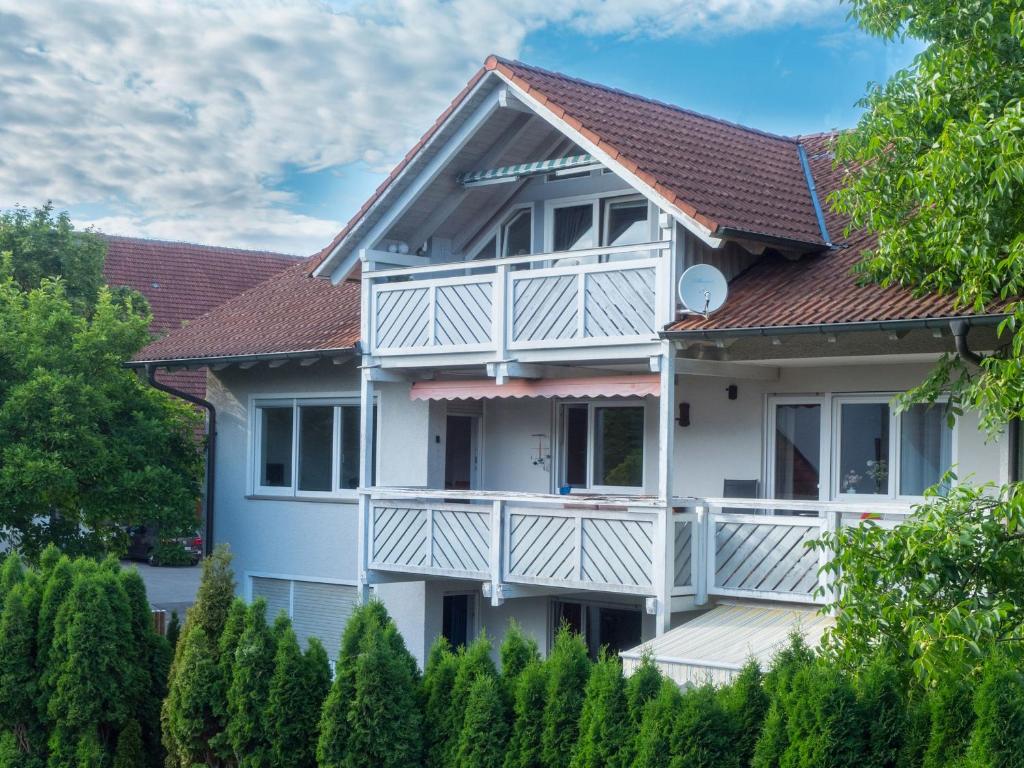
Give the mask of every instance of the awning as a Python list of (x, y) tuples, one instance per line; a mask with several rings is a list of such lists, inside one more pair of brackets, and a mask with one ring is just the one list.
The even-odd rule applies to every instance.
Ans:
[(766, 670), (777, 651), (788, 643), (791, 632), (799, 631), (812, 648), (820, 642), (824, 630), (834, 624), (834, 617), (820, 615), (817, 608), (765, 606), (745, 604), (722, 604), (638, 647), (621, 653), (625, 672), (630, 675), (639, 665), (644, 655), (650, 655), (662, 673), (681, 685), (727, 684), (749, 659), (755, 659)]
[(588, 154), (578, 155), (524, 163), (496, 168), (463, 173), (457, 176), (457, 182), (464, 185), (470, 185), (507, 179), (511, 180), (527, 176), (587, 167), (592, 166), (597, 162), (595, 158)]
[(439, 380), (415, 382), (411, 385), (410, 397), (414, 400), (450, 400), (500, 398), (526, 398), (530, 397), (563, 398), (634, 396), (651, 396), (659, 394), (660, 380), (659, 374), (645, 374), (633, 375), (626, 374), (618, 376), (606, 376), (536, 379), (512, 379), (499, 386), (493, 379), (453, 380)]

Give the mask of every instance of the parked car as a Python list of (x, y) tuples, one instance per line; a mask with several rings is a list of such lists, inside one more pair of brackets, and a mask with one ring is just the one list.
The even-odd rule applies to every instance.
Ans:
[(129, 539), (128, 549), (126, 555), (127, 559), (147, 562), (153, 566), (185, 564), (179, 561), (184, 559), (192, 565), (197, 564), (202, 557), (203, 549), (202, 536), (197, 532), (191, 536), (162, 539), (159, 535), (159, 529), (157, 525), (148, 524), (129, 527), (127, 531)]

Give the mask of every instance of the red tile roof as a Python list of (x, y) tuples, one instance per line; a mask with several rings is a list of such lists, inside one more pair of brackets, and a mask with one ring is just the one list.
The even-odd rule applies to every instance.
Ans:
[(328, 279), (309, 277), (310, 264), (308, 260), (295, 265), (257, 286), (233, 298), (178, 330), (146, 347), (135, 357), (136, 361), (157, 361), (282, 354), (286, 353), (351, 349), (358, 343), (360, 332), (360, 285), (347, 281), (334, 286)]
[(696, 317), (683, 319), (670, 327), (669, 331), (704, 331), (892, 321), (937, 318), (974, 314), (964, 309), (954, 310), (952, 297), (932, 295), (915, 298), (910, 291), (895, 287), (885, 289), (873, 284), (861, 285), (853, 270), (865, 250), (874, 246), (875, 239), (863, 232), (852, 232), (848, 238), (843, 235), (847, 220), (832, 210), (826, 200), (827, 195), (842, 183), (843, 170), (834, 168), (832, 145), (837, 134), (827, 133), (802, 137), (830, 235), (839, 248), (793, 261), (779, 256), (766, 255), (730, 282), (728, 299), (724, 307), (707, 319)]

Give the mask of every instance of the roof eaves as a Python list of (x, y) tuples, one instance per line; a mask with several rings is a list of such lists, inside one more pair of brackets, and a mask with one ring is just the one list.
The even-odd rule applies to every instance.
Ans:
[(227, 364), (268, 361), (285, 359), (338, 358), (356, 355), (359, 350), (358, 343), (350, 347), (310, 350), (293, 350), (289, 351), (232, 355), (219, 355), (197, 356), (185, 358), (170, 358), (146, 360), (135, 359), (124, 363), (125, 367), (137, 369), (156, 368), (177, 368), (197, 366), (203, 367), (222, 363)]
[(726, 337), (755, 336), (766, 337), (801, 334), (824, 334), (871, 331), (892, 331), (948, 327), (950, 322), (967, 319), (973, 324), (984, 326), (998, 325), (1008, 315), (1002, 314), (966, 315), (947, 315), (934, 317), (804, 324), (794, 325), (677, 329), (666, 328), (659, 333), (660, 337), (667, 339), (710, 339)]

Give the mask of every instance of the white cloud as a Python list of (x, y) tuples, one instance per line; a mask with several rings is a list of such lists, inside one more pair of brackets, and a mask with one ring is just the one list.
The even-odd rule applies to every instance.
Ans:
[(113, 212), (92, 222), (108, 231), (310, 253), (328, 241), (351, 211), (337, 211), (331, 221), (293, 212), (294, 198), (277, 185), (287, 168), (313, 171), (360, 161), (383, 170), (399, 158), (456, 93), (489, 52), (515, 57), (529, 32), (555, 24), (588, 35), (664, 37), (714, 29), (747, 29), (816, 18), (835, 9), (835, 0), (625, 0), (600, 2), (535, 0), (367, 0), (334, 10), (311, 0), (216, 2), (0, 0), (0, 208), (17, 202), (32, 205), (52, 198), (58, 206)]

